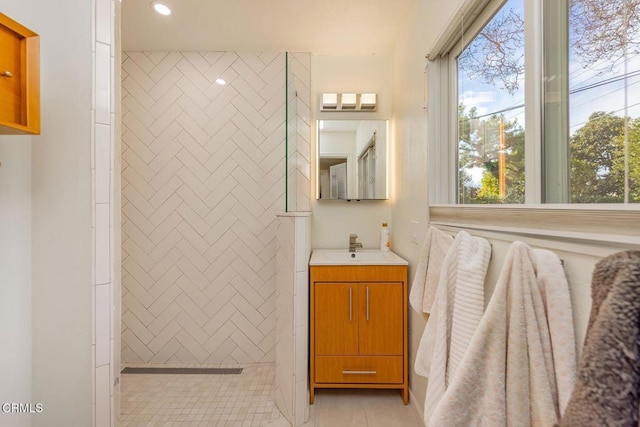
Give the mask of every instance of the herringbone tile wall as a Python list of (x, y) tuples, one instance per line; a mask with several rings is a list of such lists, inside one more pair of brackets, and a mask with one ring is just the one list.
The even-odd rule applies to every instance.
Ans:
[[(122, 65), (122, 251), (123, 279), (122, 359), (124, 364), (156, 363), (207, 364), (274, 361), (275, 293), (277, 212), (284, 210), (285, 62), (285, 54), (216, 52), (196, 53), (125, 52)], [(226, 87), (214, 84), (216, 78), (226, 79)]]

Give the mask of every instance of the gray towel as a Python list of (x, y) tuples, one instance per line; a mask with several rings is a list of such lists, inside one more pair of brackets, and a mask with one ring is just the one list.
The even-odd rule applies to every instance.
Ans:
[(560, 425), (564, 427), (569, 426), (637, 426), (639, 417), (640, 375), (640, 251), (628, 251), (614, 254), (603, 259), (596, 266), (593, 274), (592, 289), (592, 307), (582, 356), (579, 362), (576, 385)]

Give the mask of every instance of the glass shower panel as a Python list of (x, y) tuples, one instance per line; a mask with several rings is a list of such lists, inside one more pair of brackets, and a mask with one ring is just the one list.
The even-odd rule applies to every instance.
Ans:
[(286, 118), (286, 180), (285, 178), (286, 186), (286, 203), (285, 212), (292, 212), (297, 211), (297, 186), (296, 181), (298, 165), (297, 144), (297, 94), (295, 85), (295, 81), (291, 65), (293, 58), (291, 54), (286, 53)]

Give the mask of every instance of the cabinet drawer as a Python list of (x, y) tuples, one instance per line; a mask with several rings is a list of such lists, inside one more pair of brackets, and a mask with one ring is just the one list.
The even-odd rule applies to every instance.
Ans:
[(355, 357), (343, 356), (316, 356), (315, 361), (315, 383), (403, 383), (403, 356), (371, 356), (367, 357), (359, 356)]

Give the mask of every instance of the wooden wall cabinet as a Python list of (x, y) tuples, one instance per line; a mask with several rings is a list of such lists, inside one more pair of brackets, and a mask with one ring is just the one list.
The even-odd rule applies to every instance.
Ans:
[(314, 402), (315, 388), (375, 388), (400, 390), (404, 403), (408, 405), (407, 286), (407, 267), (403, 265), (361, 266), (310, 266), (310, 273), (310, 403)]
[(25, 134), (40, 134), (40, 77), (39, 66), (40, 48), (38, 35), (0, 12), (0, 135)]

